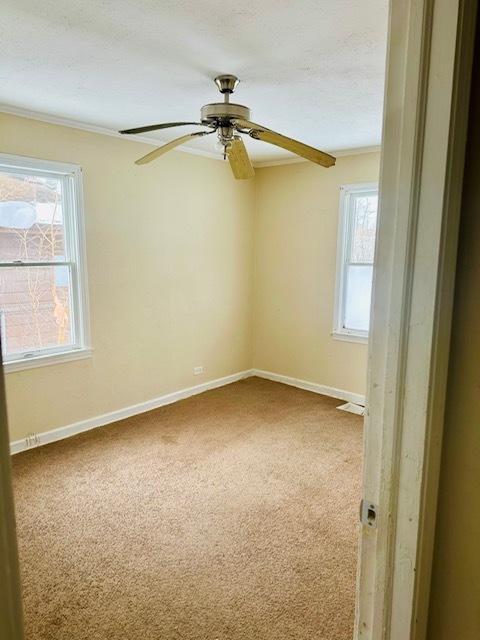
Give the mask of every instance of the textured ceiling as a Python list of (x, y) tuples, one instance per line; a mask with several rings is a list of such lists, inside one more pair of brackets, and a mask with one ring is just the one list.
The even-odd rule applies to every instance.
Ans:
[[(3, 0), (0, 20), (2, 45), (0, 102), (9, 107), (25, 109), (111, 129), (116, 129), (165, 121), (198, 119), (201, 105), (222, 99), (211, 79), (219, 73), (234, 73), (242, 80), (232, 100), (251, 107), (252, 120), (325, 150), (339, 150), (380, 144), (385, 58), (388, 0), (245, 0), (241, 3), (222, 0)], [(257, 162), (287, 159), (290, 154), (265, 143), (248, 140), (249, 151)], [(213, 136), (191, 143), (196, 149), (214, 152)], [(158, 140), (168, 140), (186, 132), (182, 128), (158, 135)]]

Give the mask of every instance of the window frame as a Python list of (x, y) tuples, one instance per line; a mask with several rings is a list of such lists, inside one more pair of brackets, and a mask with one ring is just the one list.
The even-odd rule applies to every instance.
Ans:
[(375, 191), (378, 195), (379, 186), (378, 182), (364, 182), (366, 183), (346, 184), (341, 186), (340, 191), (337, 248), (336, 278), (335, 287), (334, 314), (332, 335), (334, 339), (352, 342), (368, 343), (369, 331), (348, 329), (344, 327), (344, 323), (346, 299), (346, 288), (347, 266), (353, 263), (346, 259), (350, 254), (350, 250), (352, 238), (352, 210), (351, 206), (352, 196)]
[(74, 344), (63, 347), (54, 347), (38, 350), (31, 350), (15, 355), (10, 359), (4, 359), (3, 364), (6, 373), (90, 357), (92, 353), (90, 333), (88, 289), (86, 257), (82, 170), (79, 165), (0, 153), (0, 172), (19, 172), (50, 176), (61, 180), (66, 200), (68, 206), (64, 207), (65, 260), (45, 262), (4, 262), (0, 260), (0, 268), (22, 268), (34, 266), (66, 266), (70, 269)]

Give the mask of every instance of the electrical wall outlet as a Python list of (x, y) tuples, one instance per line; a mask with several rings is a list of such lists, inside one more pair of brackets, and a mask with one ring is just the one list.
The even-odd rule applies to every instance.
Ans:
[(25, 438), (25, 443), (27, 448), (35, 447), (36, 446), (40, 445), (40, 438), (38, 434), (34, 433), (29, 433)]
[(202, 366), (196, 366), (198, 367), (194, 367), (193, 372), (194, 375), (200, 375), (204, 373), (204, 367)]

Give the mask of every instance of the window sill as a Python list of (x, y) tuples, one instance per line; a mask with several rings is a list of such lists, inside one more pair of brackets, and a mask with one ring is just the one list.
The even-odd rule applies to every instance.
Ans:
[(82, 348), (62, 353), (58, 353), (32, 357), (19, 360), (9, 361), (3, 363), (3, 369), (5, 373), (9, 373), (29, 369), (46, 366), (53, 365), (76, 360), (85, 359), (91, 357), (93, 350), (90, 348)]
[(334, 339), (342, 341), (352, 342), (366, 344), (368, 343), (368, 335), (358, 333), (338, 331), (333, 331), (331, 335)]

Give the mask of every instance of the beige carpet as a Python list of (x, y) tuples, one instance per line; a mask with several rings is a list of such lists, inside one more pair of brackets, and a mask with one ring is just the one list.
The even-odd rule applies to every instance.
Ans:
[(352, 640), (358, 503), (360, 494), (362, 418), (336, 410), (337, 401), (272, 382), (251, 378), (76, 437), (14, 456), (13, 464), (27, 640)]

